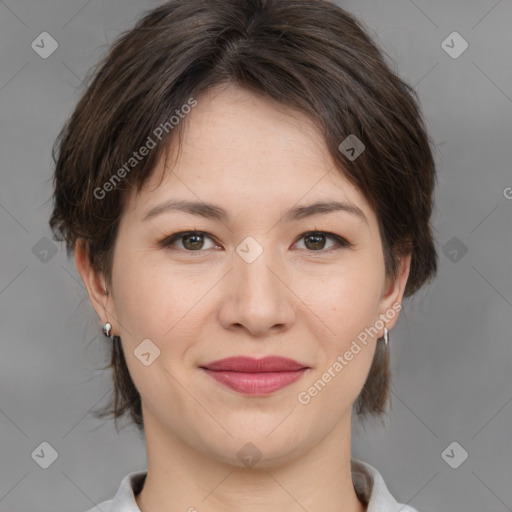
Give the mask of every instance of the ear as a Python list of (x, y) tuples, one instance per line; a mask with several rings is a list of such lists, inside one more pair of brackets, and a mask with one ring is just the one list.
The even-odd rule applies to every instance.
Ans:
[[(400, 310), (407, 281), (409, 276), (412, 252), (400, 259), (398, 273), (396, 279), (386, 278), (386, 284), (381, 299), (381, 315), (385, 315), (390, 320), (386, 320), (386, 326), (388, 330), (392, 329), (398, 320)], [(391, 317), (385, 313), (391, 310), (397, 312)], [(400, 309), (396, 309), (398, 305), (400, 305)]]
[(113, 318), (116, 316), (109, 311), (109, 305), (110, 296), (107, 292), (106, 283), (105, 279), (102, 273), (97, 272), (90, 263), (88, 250), (84, 239), (78, 239), (75, 245), (75, 261), (77, 269), (83, 281), (88, 293), (91, 303), (103, 325), (108, 321), (112, 324), (112, 331), (115, 332)]

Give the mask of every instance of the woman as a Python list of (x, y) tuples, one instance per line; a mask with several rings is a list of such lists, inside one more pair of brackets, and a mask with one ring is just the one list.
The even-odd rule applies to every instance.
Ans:
[(148, 470), (127, 474), (114, 498), (97, 506), (113, 512), (170, 510), (207, 511), (413, 511), (394, 500), (377, 469), (351, 457), (351, 418), (383, 417), (389, 397), (389, 332), (397, 322), (404, 298), (412, 295), (437, 272), (437, 257), (430, 224), (436, 169), (415, 93), (393, 73), (359, 22), (335, 4), (317, 0), (173, 0), (152, 10), (115, 42), (59, 137), (56, 158), (54, 209), (50, 223), (57, 239), (66, 241), (106, 335), (112, 340), (113, 406), (98, 415), (129, 416), (146, 437)]

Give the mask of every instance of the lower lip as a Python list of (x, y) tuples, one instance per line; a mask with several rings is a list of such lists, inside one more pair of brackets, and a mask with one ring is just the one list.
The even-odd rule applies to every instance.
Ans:
[(306, 372), (307, 368), (293, 371), (247, 373), (228, 371), (215, 371), (203, 368), (206, 373), (222, 384), (238, 392), (250, 395), (264, 395), (272, 393), (285, 387), (298, 380)]

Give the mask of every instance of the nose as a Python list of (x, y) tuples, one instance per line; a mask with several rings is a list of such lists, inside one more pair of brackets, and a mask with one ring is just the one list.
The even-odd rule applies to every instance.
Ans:
[(245, 259), (237, 254), (234, 258), (233, 267), (226, 278), (223, 290), (225, 296), (220, 313), (220, 320), (224, 328), (231, 330), (239, 330), (244, 329), (253, 336), (262, 337), (289, 329), (295, 321), (296, 315), (293, 302), (294, 297), (287, 279), (289, 275), (277, 258), (270, 258), (270, 250), (264, 250), (255, 260)]

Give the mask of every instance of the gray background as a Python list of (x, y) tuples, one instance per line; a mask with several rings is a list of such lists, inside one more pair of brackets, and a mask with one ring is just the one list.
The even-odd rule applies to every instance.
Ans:
[[(361, 18), (376, 40), (394, 60), (401, 76), (417, 88), (435, 144), (439, 176), (434, 223), (440, 256), (439, 278), (404, 304), (404, 311), (390, 338), (394, 381), (392, 410), (385, 427), (354, 428), (353, 455), (380, 469), (392, 494), (423, 512), (446, 511), (485, 512), (512, 510), (512, 389), (510, 320), (512, 311), (512, 274), (510, 270), (512, 203), (511, 140), (512, 129), (511, 0), (460, 1), (395, 0), (384, 2), (361, 0), (339, 3)], [(107, 362), (107, 343), (74, 265), (61, 246), (43, 239), (51, 237), (49, 226), (52, 163), (50, 147), (81, 93), (86, 73), (120, 32), (132, 26), (136, 16), (160, 2), (136, 0), (9, 0), (0, 3), (0, 41), (1, 179), (0, 198), (1, 248), (0, 299), (1, 344), (0, 421), (0, 511), (82, 511), (113, 495), (125, 473), (145, 468), (145, 444), (132, 426), (116, 433), (113, 423), (96, 420), (88, 411), (104, 403), (110, 391), (110, 375), (99, 368)], [(470, 44), (467, 50), (455, 60), (446, 53), (440, 43), (455, 30)], [(47, 469), (42, 469), (30, 455), (45, 440), (58, 452), (58, 459)], [(31, 42), (47, 30), (60, 46), (45, 60), (31, 48)], [(459, 462), (463, 448), (470, 456), (454, 470), (444, 461)], [(460, 443), (443, 458), (442, 453), (453, 442)]]

